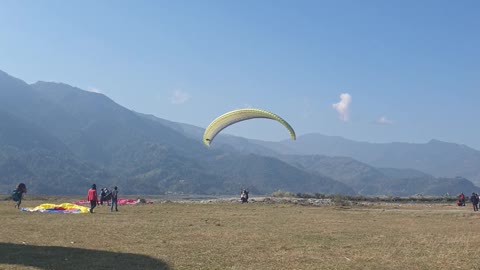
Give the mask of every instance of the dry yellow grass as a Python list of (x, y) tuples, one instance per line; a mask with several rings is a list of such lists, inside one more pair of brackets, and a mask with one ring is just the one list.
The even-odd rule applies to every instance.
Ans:
[[(24, 213), (14, 209), (12, 202), (0, 202), (0, 269), (458, 269), (478, 269), (480, 264), (478, 253), (480, 246), (480, 214), (474, 213), (469, 207), (460, 209), (454, 206), (437, 205), (357, 207), (309, 207), (289, 205), (235, 204), (190, 204), (172, 203), (145, 205), (121, 206), (119, 213), (111, 213), (108, 207), (99, 207), (96, 214)], [(45, 201), (25, 201), (22, 206), (33, 207)]]

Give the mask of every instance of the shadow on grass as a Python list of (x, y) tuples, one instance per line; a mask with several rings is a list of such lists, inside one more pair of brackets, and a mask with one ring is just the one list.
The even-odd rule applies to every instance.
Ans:
[(109, 269), (120, 269), (131, 270), (135, 269), (150, 270), (167, 270), (172, 269), (165, 262), (149, 256), (137, 254), (112, 252), (110, 251), (92, 250), (79, 248), (52, 246), (40, 246), (6, 243), (0, 243), (0, 264), (9, 264), (15, 266), (26, 266), (52, 270), (75, 269), (100, 269), (104, 270)]

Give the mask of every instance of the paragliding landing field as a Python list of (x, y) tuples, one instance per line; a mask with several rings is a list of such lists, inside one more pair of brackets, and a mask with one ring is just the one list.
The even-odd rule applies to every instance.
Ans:
[[(466, 207), (457, 207), (452, 204), (428, 204), (406, 205), (388, 204), (368, 206), (303, 206), (290, 204), (232, 203), (160, 203), (120, 206), (118, 212), (111, 213), (108, 206), (99, 206), (93, 214), (23, 212), (15, 209), (12, 201), (0, 201), (1, 226), (0, 233), (0, 269), (457, 269), (475, 269), (480, 262), (477, 252), (480, 241), (480, 215)], [(26, 200), (21, 204), (25, 207), (34, 207), (46, 202)]]

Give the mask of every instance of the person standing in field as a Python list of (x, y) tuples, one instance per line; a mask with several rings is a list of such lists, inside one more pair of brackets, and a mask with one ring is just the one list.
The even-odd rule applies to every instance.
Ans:
[(114, 204), (115, 206), (115, 211), (118, 211), (118, 189), (116, 185), (111, 193), (111, 212), (113, 212)]
[(478, 211), (478, 207), (479, 199), (477, 195), (478, 194), (472, 193), (471, 197), (470, 198), (471, 203), (472, 201), (473, 209), (474, 211)]
[(480, 198), (478, 193), (474, 193), (476, 198), (476, 200), (477, 212), (479, 210), (478, 206), (480, 201)]
[(463, 191), (459, 196), (459, 206), (465, 206), (465, 194), (464, 196)]
[(478, 210), (479, 208), (480, 210), (480, 197), (478, 193), (475, 193), (477, 200), (477, 212)]
[(103, 205), (103, 203), (105, 199), (106, 193), (106, 188), (102, 188), (101, 190), (100, 199), (100, 205), (104, 206)]
[(18, 208), (19, 210), (22, 200), (24, 192), (25, 193), (27, 193), (27, 189), (25, 184), (23, 183), (19, 183), (16, 188), (13, 192), (12, 197), (13, 200), (16, 201), (15, 208)]
[(98, 196), (96, 190), (96, 184), (93, 184), (91, 188), (91, 189), (88, 190), (87, 200), (90, 202), (90, 213), (93, 213), (93, 209), (97, 206), (98, 202)]

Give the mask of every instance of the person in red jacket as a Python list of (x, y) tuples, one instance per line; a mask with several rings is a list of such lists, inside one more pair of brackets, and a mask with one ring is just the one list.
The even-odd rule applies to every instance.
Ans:
[(98, 198), (96, 190), (96, 184), (93, 184), (91, 188), (91, 189), (88, 190), (88, 193), (87, 200), (90, 201), (91, 208), (90, 209), (90, 213), (93, 213), (93, 209), (97, 206), (98, 202)]

